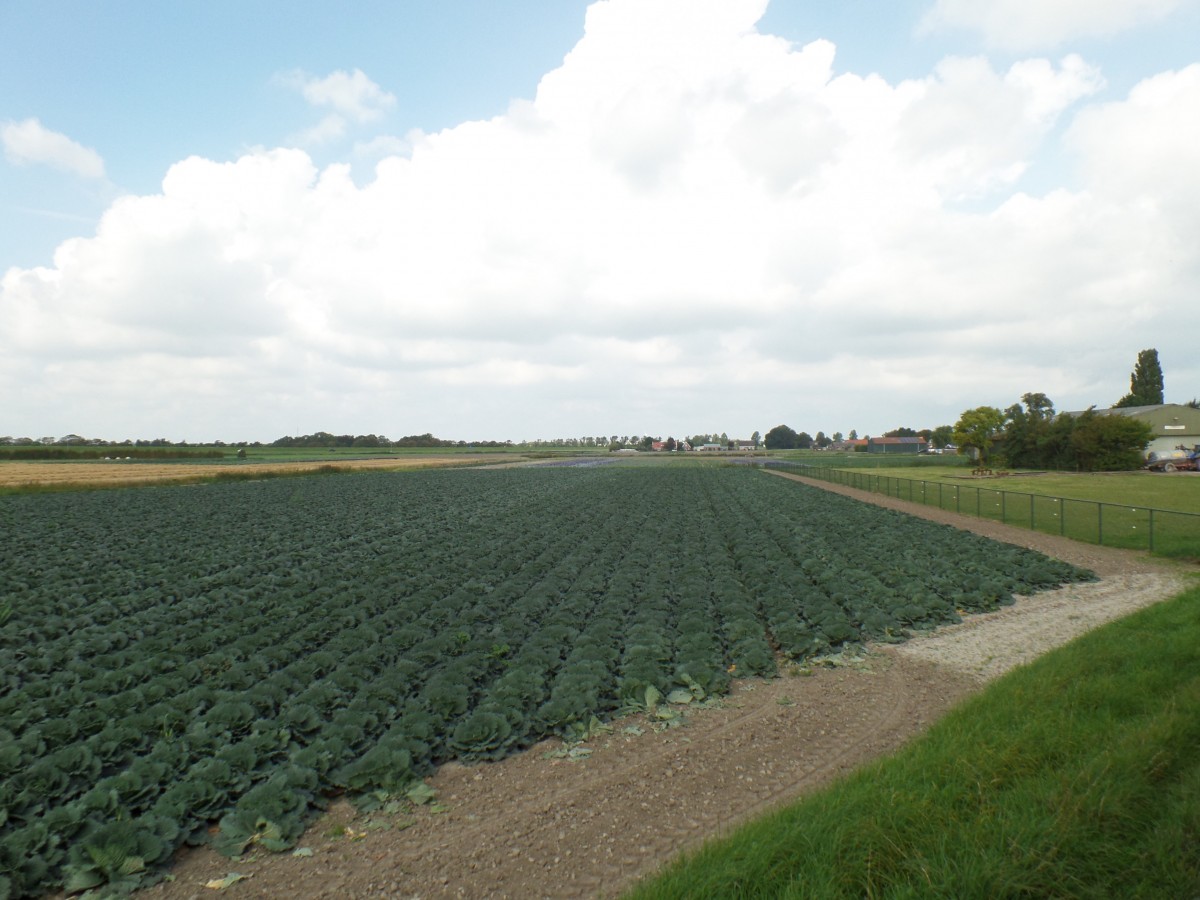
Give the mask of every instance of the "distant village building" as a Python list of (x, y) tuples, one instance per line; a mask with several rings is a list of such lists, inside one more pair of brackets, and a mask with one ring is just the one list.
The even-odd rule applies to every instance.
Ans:
[(923, 452), (927, 447), (927, 440), (923, 437), (883, 437), (867, 439), (867, 452), (872, 453), (905, 454), (913, 455)]

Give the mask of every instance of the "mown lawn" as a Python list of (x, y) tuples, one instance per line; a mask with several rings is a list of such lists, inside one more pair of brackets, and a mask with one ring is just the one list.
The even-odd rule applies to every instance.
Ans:
[(954, 711), (908, 748), (785, 810), (754, 823), (688, 857), (630, 893), (634, 898), (701, 897), (892, 898), (1109, 897), (1200, 897), (1200, 625), (1200, 587), (1098, 630), (1008, 675)]
[(1030, 473), (1014, 472), (1000, 476), (975, 478), (960, 467), (924, 467), (917, 469), (901, 467), (884, 467), (869, 469), (869, 475), (976, 486), (981, 488), (1094, 501), (1128, 506), (1151, 507), (1186, 512), (1200, 512), (1200, 473), (1184, 473), (1168, 475), (1145, 472), (1100, 473), (1064, 473), (1060, 472)]

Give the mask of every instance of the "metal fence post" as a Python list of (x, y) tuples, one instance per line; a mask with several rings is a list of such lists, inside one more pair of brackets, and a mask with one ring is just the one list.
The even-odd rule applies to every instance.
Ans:
[(1103, 503), (1097, 503), (1098, 517), (1098, 544), (1103, 547)]

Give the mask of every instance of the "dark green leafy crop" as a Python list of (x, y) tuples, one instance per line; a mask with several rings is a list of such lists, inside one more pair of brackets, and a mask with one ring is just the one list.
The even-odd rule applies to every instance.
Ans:
[(403, 791), (448, 758), (495, 759), (555, 733), (576, 739), (619, 710), (655, 706), (663, 696), (704, 697), (727, 690), (733, 677), (774, 672), (776, 652), (798, 660), (868, 640), (902, 641), (909, 633), (1013, 602), (1013, 595), (1091, 577), (1053, 559), (742, 469), (617, 467), (576, 470), (447, 471), (0, 498), (4, 522), (21, 522), (0, 540), (0, 595), (6, 598), (0, 640), (0, 895), (47, 893), (62, 887), (122, 890), (138, 882), (182, 843), (202, 841), (218, 819), (225, 851), (287, 846), (331, 791)]

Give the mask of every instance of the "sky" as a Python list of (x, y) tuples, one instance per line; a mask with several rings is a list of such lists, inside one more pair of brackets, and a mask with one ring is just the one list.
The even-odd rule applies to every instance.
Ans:
[(321, 431), (466, 440), (765, 432), (779, 424), (816, 435), (952, 425), (966, 408), (1013, 405), (1027, 392), (1045, 393), (1060, 411), (1110, 406), (1126, 393), (1139, 350), (1158, 350), (1168, 403), (1200, 395), (1200, 0), (595, 0), (361, 0), (350, 6), (277, 0), (1, 0), (0, 14), (0, 436), (260, 441)]

